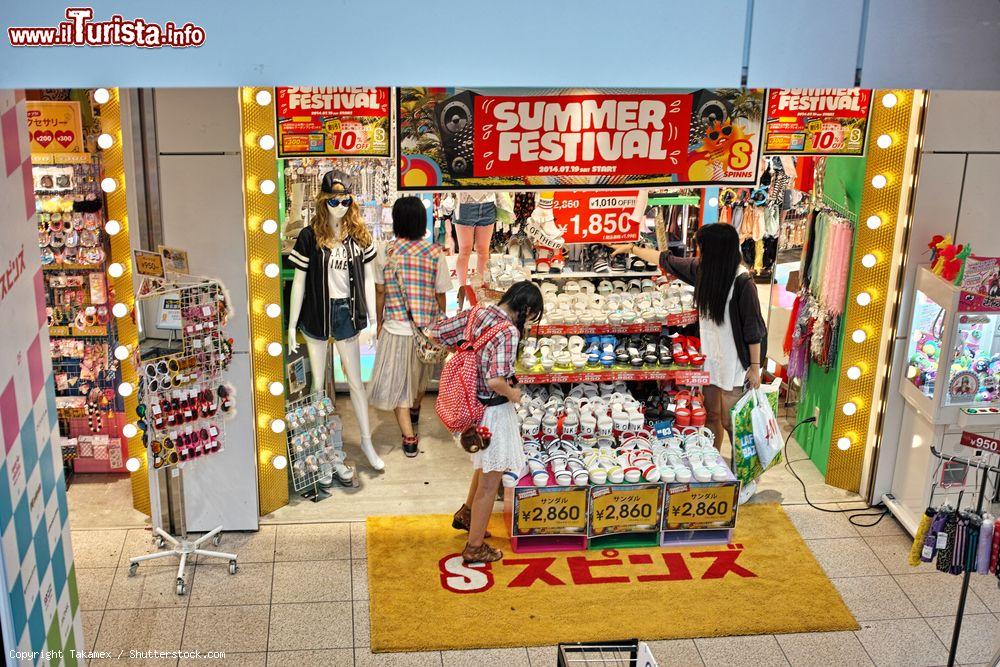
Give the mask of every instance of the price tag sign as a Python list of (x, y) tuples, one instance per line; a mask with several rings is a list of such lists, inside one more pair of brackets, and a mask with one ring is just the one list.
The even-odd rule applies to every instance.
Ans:
[(663, 518), (663, 530), (717, 529), (734, 527), (738, 502), (738, 483), (720, 484), (720, 485), (678, 484), (668, 485), (668, 498)]
[(553, 488), (519, 489), (515, 492), (513, 530), (514, 535), (565, 534), (583, 534), (586, 530), (589, 493), (587, 487), (570, 487), (568, 488)]
[(617, 533), (644, 532), (657, 532), (663, 500), (663, 484), (637, 484), (637, 485), (603, 486), (591, 488), (590, 524), (590, 536), (596, 536)]
[(987, 436), (975, 433), (964, 431), (961, 436), (960, 444), (967, 447), (994, 454), (1000, 453), (1000, 440)]
[(639, 240), (639, 222), (631, 219), (631, 214), (636, 204), (638, 195), (637, 191), (584, 192), (557, 191), (553, 203), (553, 213), (557, 226), (563, 229), (565, 243), (620, 243)]

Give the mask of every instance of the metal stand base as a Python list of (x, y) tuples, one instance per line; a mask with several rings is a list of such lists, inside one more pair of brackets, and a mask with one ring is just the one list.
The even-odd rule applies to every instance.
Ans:
[(213, 545), (218, 546), (221, 540), (222, 525), (195, 540), (179, 540), (159, 528), (154, 528), (153, 532), (157, 537), (157, 545), (161, 547), (165, 544), (169, 545), (172, 549), (151, 554), (130, 558), (129, 576), (135, 576), (140, 562), (174, 556), (179, 557), (179, 563), (176, 582), (176, 591), (178, 596), (186, 594), (185, 570), (189, 556), (196, 555), (229, 560), (229, 572), (232, 576), (238, 571), (237, 554), (211, 551), (199, 548), (208, 540), (212, 540)]

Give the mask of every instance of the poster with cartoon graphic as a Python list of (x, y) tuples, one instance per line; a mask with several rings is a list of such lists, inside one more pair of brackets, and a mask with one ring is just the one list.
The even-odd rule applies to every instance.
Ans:
[(667, 187), (698, 185), (750, 186), (757, 180), (765, 96), (764, 89), (728, 89), (687, 91), (640, 89), (557, 89), (540, 92), (536, 89), (468, 89), (417, 87), (397, 89), (398, 189), (404, 191), (543, 188), (548, 189)]

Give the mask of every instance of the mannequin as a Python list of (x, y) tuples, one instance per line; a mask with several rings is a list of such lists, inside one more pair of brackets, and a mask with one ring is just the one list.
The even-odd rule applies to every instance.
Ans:
[(297, 329), (301, 329), (306, 342), (312, 375), (312, 392), (322, 390), (326, 385), (328, 339), (333, 338), (350, 390), (351, 399), (360, 430), (361, 448), (373, 470), (382, 471), (386, 465), (373, 449), (368, 412), (368, 400), (361, 374), (359, 333), (368, 325), (368, 313), (374, 312), (374, 281), (368, 263), (375, 258), (375, 246), (361, 218), (358, 205), (345, 182), (334, 177), (334, 171), (325, 175), (315, 203), (316, 208), (309, 227), (302, 231), (290, 256), (295, 271), (291, 289), (288, 331), (288, 350), (293, 353), (298, 350)]

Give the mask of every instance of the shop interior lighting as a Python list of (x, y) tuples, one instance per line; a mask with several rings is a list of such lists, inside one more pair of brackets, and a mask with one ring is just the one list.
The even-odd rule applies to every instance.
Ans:
[(271, 103), (272, 96), (269, 90), (263, 89), (256, 92), (255, 99), (258, 105), (265, 106)]
[(272, 357), (277, 357), (282, 355), (283, 349), (281, 343), (277, 342), (272, 342), (267, 345), (267, 353)]
[(868, 253), (863, 256), (861, 260), (862, 265), (866, 268), (873, 268), (877, 263), (877, 259), (874, 254)]
[(278, 225), (276, 221), (272, 219), (267, 219), (262, 223), (261, 228), (263, 232), (270, 235), (275, 233), (278, 229)]
[(110, 91), (106, 88), (96, 88), (93, 93), (93, 97), (94, 101), (98, 104), (103, 104), (107, 103), (110, 99)]
[(111, 193), (117, 190), (118, 185), (116, 179), (109, 177), (105, 177), (101, 182), (101, 186), (102, 190), (106, 193)]
[(274, 181), (270, 179), (265, 179), (260, 182), (259, 187), (260, 191), (265, 195), (269, 195), (275, 193), (276, 185)]
[(123, 345), (118, 345), (114, 351), (114, 357), (119, 361), (123, 361), (127, 359), (129, 355), (129, 350), (127, 346)]
[(277, 264), (273, 263), (269, 263), (264, 266), (263, 271), (265, 275), (269, 278), (275, 278), (279, 276), (280, 270)]
[(127, 382), (122, 382), (118, 387), (118, 393), (123, 397), (128, 397), (132, 395), (134, 389), (131, 383)]
[(713, 207), (717, 207), (719, 202), (717, 197), (712, 197), (708, 199), (708, 206)]
[(111, 148), (114, 144), (114, 140), (111, 134), (103, 133), (98, 136), (96, 141), (98, 146), (102, 149), (107, 149)]
[(275, 418), (270, 422), (270, 426), (271, 430), (275, 433), (281, 433), (285, 431), (286, 425), (284, 420), (279, 418)]
[(853, 402), (846, 402), (842, 407), (842, 411), (844, 415), (849, 416), (854, 415), (857, 411), (857, 404)]
[(259, 147), (264, 150), (272, 150), (275, 146), (275, 140), (273, 136), (269, 134), (265, 134), (260, 137), (258, 141)]
[(125, 317), (128, 313), (128, 307), (123, 302), (117, 302), (112, 307), (112, 313), (116, 318), (120, 318)]
[(867, 333), (862, 329), (857, 329), (852, 332), (852, 339), (855, 343), (859, 344), (864, 343), (867, 339)]
[(897, 96), (894, 93), (890, 92), (883, 95), (881, 102), (884, 108), (892, 108), (897, 104), (898, 100)]
[(138, 471), (141, 467), (141, 463), (139, 459), (135, 457), (131, 457), (126, 461), (125, 466), (128, 471), (133, 473)]
[(846, 437), (842, 437), (837, 440), (837, 446), (839, 450), (843, 451), (847, 451), (851, 446), (851, 440)]
[(892, 145), (893, 141), (891, 136), (887, 134), (882, 134), (877, 138), (876, 143), (879, 148), (886, 149)]
[(118, 220), (110, 219), (105, 223), (105, 230), (110, 236), (114, 236), (118, 234), (121, 230), (121, 226)]
[(279, 317), (281, 313), (281, 307), (275, 303), (270, 303), (265, 308), (265, 312), (268, 317), (275, 318)]
[(280, 396), (284, 391), (284, 384), (278, 381), (274, 381), (269, 384), (268, 389), (272, 396)]
[(863, 291), (858, 294), (856, 298), (857, 304), (862, 307), (870, 305), (872, 298), (871, 294), (867, 291)]
[(138, 430), (137, 426), (133, 423), (126, 423), (122, 428), (122, 433), (126, 438), (130, 438), (134, 437), (138, 434)]
[(277, 470), (282, 470), (286, 468), (287, 464), (287, 458), (284, 456), (279, 454), (274, 456), (271, 460), (271, 465)]
[(858, 380), (862, 374), (861, 369), (857, 366), (850, 366), (846, 372), (847, 377), (852, 380)]
[(124, 267), (119, 262), (114, 262), (108, 266), (107, 273), (113, 278), (117, 278), (121, 277), (124, 273)]
[(867, 227), (871, 230), (877, 230), (881, 226), (882, 222), (881, 218), (877, 215), (872, 215), (867, 218), (866, 223)]
[(881, 189), (885, 187), (887, 183), (887, 179), (885, 175), (881, 174), (876, 174), (871, 180), (871, 185), (876, 189)]

